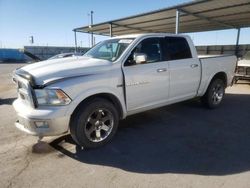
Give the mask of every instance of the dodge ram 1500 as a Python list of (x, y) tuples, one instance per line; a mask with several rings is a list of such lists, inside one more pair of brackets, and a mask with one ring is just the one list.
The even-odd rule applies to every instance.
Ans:
[(87, 148), (92, 148), (100, 146), (111, 140), (117, 130), (119, 120), (133, 114), (175, 103), (197, 97), (209, 108), (216, 108), (221, 104), (225, 92), (225, 88), (231, 84), (234, 76), (234, 72), (237, 60), (235, 56), (208, 56), (198, 57), (196, 50), (189, 36), (159, 33), (151, 34), (138, 34), (115, 37), (99, 43), (81, 57), (72, 57), (43, 61), (25, 66), (15, 71), (13, 77), (18, 89), (18, 97), (13, 104), (18, 116), (15, 126), (28, 134), (40, 136), (48, 136), (59, 135), (69, 131), (76, 143)]

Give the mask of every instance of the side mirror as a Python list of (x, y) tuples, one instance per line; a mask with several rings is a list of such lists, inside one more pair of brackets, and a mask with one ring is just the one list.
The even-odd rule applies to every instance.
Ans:
[(147, 61), (147, 55), (143, 53), (135, 53), (134, 56), (134, 60), (136, 64), (140, 64), (148, 62)]

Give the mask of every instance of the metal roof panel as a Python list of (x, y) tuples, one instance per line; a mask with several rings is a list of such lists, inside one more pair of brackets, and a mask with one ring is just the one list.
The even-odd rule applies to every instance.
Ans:
[(167, 8), (145, 13), (120, 19), (108, 21), (103, 23), (95, 24), (90, 27), (86, 26), (74, 29), (75, 31), (80, 32), (92, 32), (95, 34), (99, 34), (108, 35), (110, 31), (110, 23), (112, 23), (112, 28), (113, 35), (119, 35), (148, 32), (175, 32), (175, 19), (177, 9), (181, 11), (180, 18), (180, 23), (179, 27), (181, 32), (195, 32), (217, 30), (231, 28), (250, 27), (250, 0), (204, 0), (200, 1), (195, 1)]

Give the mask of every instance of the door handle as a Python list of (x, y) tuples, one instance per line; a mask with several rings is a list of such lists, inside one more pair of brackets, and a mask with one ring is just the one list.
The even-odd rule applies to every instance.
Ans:
[(166, 68), (159, 68), (161, 69), (157, 69), (158, 74), (159, 73), (168, 71), (167, 70)]
[(190, 66), (191, 68), (195, 68), (198, 67), (198, 64), (191, 64)]

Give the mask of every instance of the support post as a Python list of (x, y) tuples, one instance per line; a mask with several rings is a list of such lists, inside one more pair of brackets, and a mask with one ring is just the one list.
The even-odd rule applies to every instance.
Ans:
[[(91, 47), (95, 46), (94, 45), (94, 39), (93, 32), (91, 32)], [(92, 29), (93, 21), (93, 13), (95, 12), (91, 11), (91, 27)]]
[(241, 28), (238, 28), (237, 31), (237, 37), (236, 41), (235, 54), (238, 58), (239, 55), (239, 46), (240, 32)]
[(74, 30), (74, 34), (75, 44), (75, 52), (77, 52), (77, 39), (76, 30)]
[(113, 31), (112, 24), (111, 22), (109, 26), (110, 28), (109, 27), (110, 31), (110, 37), (114, 36), (113, 35)]
[(178, 34), (179, 32), (179, 19), (180, 13), (178, 9), (176, 11), (176, 23), (175, 34)]

